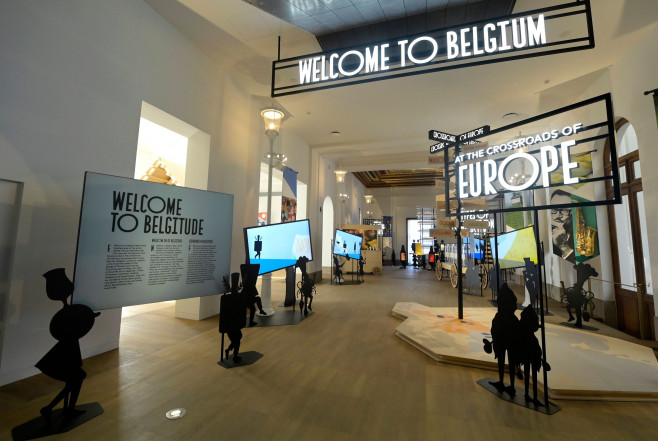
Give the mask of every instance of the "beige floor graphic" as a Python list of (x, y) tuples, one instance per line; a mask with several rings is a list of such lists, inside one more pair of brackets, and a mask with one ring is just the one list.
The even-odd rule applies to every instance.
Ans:
[[(658, 401), (658, 363), (652, 349), (612, 337), (556, 325), (546, 324), (547, 360), (553, 369), (548, 373), (548, 383), (552, 398), (648, 401)], [(453, 307), (434, 308), (411, 302), (399, 302), (393, 307), (392, 315), (405, 320), (394, 330), (398, 336), (438, 361), (494, 369), (496, 365), (493, 355), (484, 352), (482, 338), (490, 338), (491, 321), (496, 313), (496, 308), (465, 308), (463, 321), (458, 319), (457, 309)]]

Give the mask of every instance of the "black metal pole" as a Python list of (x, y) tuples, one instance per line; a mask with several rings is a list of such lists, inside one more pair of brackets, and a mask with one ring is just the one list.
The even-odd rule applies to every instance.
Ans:
[(545, 256), (544, 251), (544, 243), (542, 240), (541, 245), (541, 260), (543, 271), (543, 275), (544, 275), (543, 279), (544, 293), (545, 305), (544, 303), (545, 308), (545, 312), (548, 313), (549, 312), (548, 307), (548, 288), (547, 284), (546, 267), (544, 257)]
[[(545, 322), (543, 294), (541, 289), (542, 281), (539, 279), (538, 288), (540, 291), (539, 295), (540, 303), (540, 315), (542, 347), (543, 359), (543, 377), (544, 391), (545, 405), (548, 409), (549, 405), (548, 384), (546, 366), (547, 353), (546, 346), (545, 326)], [(536, 240), (538, 259), (538, 265), (543, 261), (542, 256), (540, 256), (540, 250), (541, 248), (539, 239), (538, 220), (538, 210), (534, 210), (534, 231)], [(541, 280), (541, 271), (537, 271), (538, 276)]]
[(494, 251), (494, 258), (495, 256), (494, 265), (494, 282), (496, 286), (494, 290), (492, 290), (492, 299), (495, 300), (497, 301), (497, 297), (493, 299), (493, 293), (495, 292), (497, 296), (498, 288), (500, 287), (499, 279), (498, 247), (497, 234), (498, 236), (497, 216), (494, 212)]
[[(457, 200), (457, 212), (456, 212), (458, 221), (457, 232), (457, 277), (458, 299), (458, 316), (461, 321), (463, 318), (463, 295), (462, 272), (462, 251), (461, 228), (461, 214), (462, 202), (459, 193), (461, 185), (460, 180), (460, 175), (456, 164), (454, 170), (456, 181), (455, 195)], [(460, 147), (458, 139), (455, 148), (455, 152), (453, 160), (454, 161), (460, 156)]]

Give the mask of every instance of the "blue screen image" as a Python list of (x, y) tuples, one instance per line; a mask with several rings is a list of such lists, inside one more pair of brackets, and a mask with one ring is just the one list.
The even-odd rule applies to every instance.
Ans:
[(244, 228), (246, 252), (250, 263), (255, 264), (260, 264), (259, 274), (264, 274), (294, 265), (299, 258), (304, 256), (312, 261), (312, 255), (310, 229), (308, 220), (283, 223), (257, 227)]
[(483, 239), (479, 239), (463, 238), (462, 240), (465, 254), (478, 260), (483, 259), (484, 253), (485, 243)]
[(349, 256), (350, 258), (359, 260), (361, 256), (361, 250), (363, 238), (360, 236), (354, 235), (340, 230), (336, 230), (334, 244), (334, 254), (345, 256)]

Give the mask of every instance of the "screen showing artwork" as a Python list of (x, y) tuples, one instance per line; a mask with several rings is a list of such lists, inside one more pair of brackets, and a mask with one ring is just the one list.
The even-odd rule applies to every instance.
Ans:
[(467, 238), (462, 238), (464, 254), (468, 256), (479, 260), (483, 259), (484, 255), (485, 247), (485, 242), (483, 239), (466, 237)]
[[(525, 266), (524, 258), (529, 257), (533, 263), (537, 264), (538, 260), (535, 236), (533, 227), (531, 226), (525, 228), (497, 235), (498, 249), (498, 262), (501, 269), (508, 269), (521, 267)], [(496, 237), (491, 237), (490, 242), (492, 250), (492, 254), (495, 258)]]
[(85, 176), (75, 264), (73, 303), (81, 303), (98, 310), (218, 294), (222, 291), (221, 279), (230, 274), (231, 238), (233, 215), (233, 195), (225, 194), (87, 172)]
[(245, 228), (244, 233), (246, 252), (250, 264), (260, 264), (259, 274), (264, 274), (294, 265), (300, 257), (307, 257), (309, 261), (313, 259), (312, 255), (310, 225), (308, 220), (301, 220), (292, 222)]
[(351, 234), (341, 230), (336, 230), (335, 235), (333, 254), (344, 256), (349, 256), (350, 258), (359, 260), (361, 256), (361, 250), (363, 238), (362, 236)]

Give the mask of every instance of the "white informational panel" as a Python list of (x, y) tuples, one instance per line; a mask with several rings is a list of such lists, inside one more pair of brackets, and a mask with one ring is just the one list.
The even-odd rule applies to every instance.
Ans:
[(222, 277), (230, 274), (231, 239), (233, 210), (233, 195), (211, 192), (125, 178), (86, 172), (75, 265), (73, 303), (85, 304), (95, 310), (218, 294), (223, 292)]

